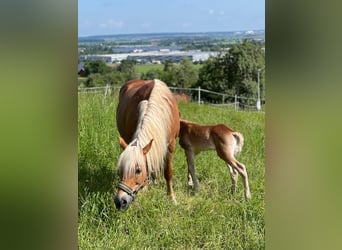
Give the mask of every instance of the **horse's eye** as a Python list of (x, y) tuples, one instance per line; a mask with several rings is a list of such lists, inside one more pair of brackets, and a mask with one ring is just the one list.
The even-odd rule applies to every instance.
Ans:
[(136, 176), (137, 175), (141, 174), (142, 170), (139, 168), (138, 167), (135, 171)]

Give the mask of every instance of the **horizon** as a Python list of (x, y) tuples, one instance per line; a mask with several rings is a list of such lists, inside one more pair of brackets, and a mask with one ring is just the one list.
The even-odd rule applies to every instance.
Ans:
[(218, 33), (230, 33), (245, 32), (249, 31), (260, 32), (265, 32), (265, 29), (247, 29), (243, 30), (239, 30), (223, 31), (203, 31), (199, 32), (193, 31), (186, 32), (188, 31), (170, 32), (147, 32), (141, 33), (143, 32), (137, 33), (124, 33), (112, 34), (108, 34), (90, 35), (78, 36), (78, 38), (100, 37), (122, 36), (139, 35), (155, 35), (174, 34), (199, 34)]

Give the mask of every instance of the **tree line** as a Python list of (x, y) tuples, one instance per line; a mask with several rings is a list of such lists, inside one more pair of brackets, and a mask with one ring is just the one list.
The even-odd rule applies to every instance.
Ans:
[[(191, 88), (196, 88), (198, 87), (227, 95), (226, 99), (230, 99), (235, 95), (247, 98), (256, 98), (258, 89), (258, 77), (260, 83), (261, 99), (265, 99), (265, 54), (260, 44), (250, 42), (246, 39), (239, 43), (233, 44), (229, 50), (220, 52), (218, 56), (210, 58), (202, 64), (200, 68), (196, 67), (188, 58), (184, 58), (178, 65), (170, 61), (166, 61), (161, 69), (152, 69), (144, 73), (138, 73), (136, 67), (136, 62), (131, 60), (124, 60), (119, 64), (112, 67), (108, 66), (102, 61), (87, 61), (84, 66), (87, 79), (83, 84), (87, 87), (102, 86), (109, 84), (119, 86), (128, 80), (135, 79), (160, 79), (172, 87)], [(203, 93), (202, 98), (208, 101), (222, 101), (222, 98), (208, 93)]]

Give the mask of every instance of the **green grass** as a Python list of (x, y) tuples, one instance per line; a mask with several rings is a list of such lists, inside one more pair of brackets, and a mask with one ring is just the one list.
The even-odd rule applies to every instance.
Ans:
[(232, 128), (241, 131), (245, 138), (245, 144), (241, 154), (236, 157), (246, 165), (249, 177), (252, 199), (246, 203), (244, 199), (242, 182), (240, 177), (236, 194), (232, 195), (228, 192), (231, 183), (227, 168), (224, 162), (217, 157), (214, 151), (202, 152), (195, 160), (197, 175), (199, 182), (199, 192), (195, 195), (187, 187), (187, 168), (184, 153), (178, 145), (173, 162), (173, 185), (178, 205), (174, 205), (166, 195), (166, 186), (164, 178), (160, 178), (157, 184), (152, 184), (138, 194), (136, 202), (132, 204), (128, 210), (124, 212), (117, 211), (113, 202), (113, 198), (116, 193), (116, 186), (118, 182), (115, 166), (121, 150), (118, 141), (118, 133), (116, 128), (115, 115), (117, 100), (117, 92), (105, 97), (100, 94), (79, 93), (78, 140), (79, 158), (79, 212), (78, 235), (80, 249), (265, 249), (265, 200), (265, 180), (264, 113), (250, 112), (236, 112), (230, 109), (203, 105), (199, 106), (195, 103), (179, 104), (179, 108), (183, 118), (203, 124), (225, 123)]
[[(163, 70), (164, 69), (164, 65), (162, 64), (137, 64), (135, 67), (137, 71), (139, 74), (144, 73), (146, 73), (151, 70), (155, 69), (159, 70)], [(193, 67), (197, 69), (200, 69), (202, 65), (200, 64), (194, 64)]]
[(163, 70), (164, 66), (163, 64), (139, 64), (135, 66), (138, 73), (146, 73), (151, 70), (155, 69), (159, 70)]

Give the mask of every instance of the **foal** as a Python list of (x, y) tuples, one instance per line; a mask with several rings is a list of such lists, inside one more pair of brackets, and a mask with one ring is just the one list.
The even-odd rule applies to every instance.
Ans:
[(245, 191), (245, 198), (247, 199), (251, 198), (246, 167), (241, 163), (235, 159), (234, 155), (238, 153), (242, 150), (244, 139), (241, 133), (233, 130), (222, 124), (214, 125), (208, 125), (202, 126), (192, 122), (184, 120), (180, 120), (179, 143), (184, 150), (187, 159), (188, 169), (188, 175), (189, 185), (194, 186), (194, 190), (198, 192), (198, 181), (195, 175), (194, 158), (196, 155), (202, 151), (209, 150), (216, 150), (218, 156), (227, 163), (231, 177), (232, 183), (232, 192), (235, 192), (238, 176), (239, 173), (242, 178)]

